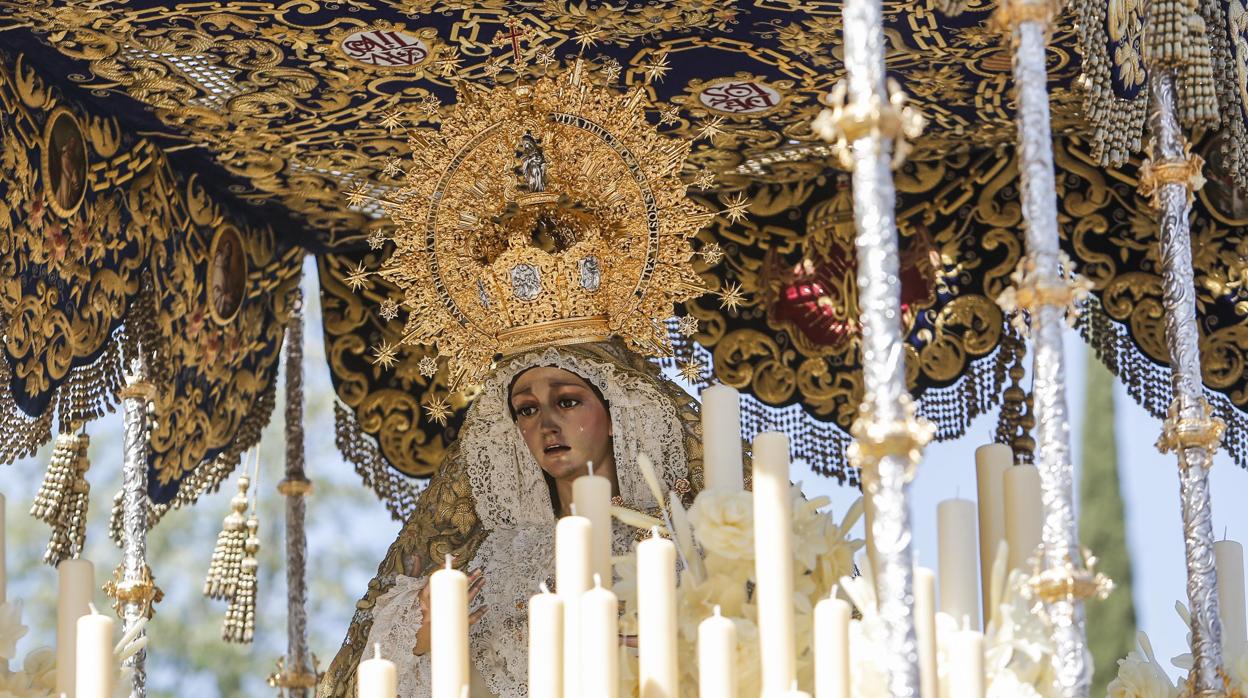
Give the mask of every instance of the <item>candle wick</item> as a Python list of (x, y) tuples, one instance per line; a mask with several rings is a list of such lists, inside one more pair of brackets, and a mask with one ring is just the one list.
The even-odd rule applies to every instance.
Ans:
[(539, 590), (544, 594), (549, 594), (550, 591), (545, 581), (539, 583)]
[(448, 553), (445, 556), (445, 569), (452, 569), (452, 562), (453, 558), (452, 554)]
[(1224, 526), (1224, 532), (1223, 541), (1226, 541), (1227, 539), (1228, 532), (1229, 526)]
[(834, 599), (838, 597), (839, 591), (839, 584), (833, 584), (830, 590), (829, 597), (830, 599)]
[(88, 603), (89, 610), (91, 615), (100, 615), (98, 610), (94, 604), (95, 603)]
[(593, 577), (595, 588), (601, 588), (601, 583), (602, 581), (600, 573), (594, 573)]
[(382, 659), (381, 650), (381, 646), (379, 642), (374, 643), (375, 659)]
[(721, 616), (721, 609), (720, 605), (716, 604), (713, 609), (714, 616), (719, 617)]
[(651, 538), (658, 538), (660, 534), (659, 533), (659, 526), (651, 526)]
[(592, 476), (594, 475), (593, 466), (593, 461), (591, 460), (592, 461), (587, 461), (587, 463), (588, 475)]

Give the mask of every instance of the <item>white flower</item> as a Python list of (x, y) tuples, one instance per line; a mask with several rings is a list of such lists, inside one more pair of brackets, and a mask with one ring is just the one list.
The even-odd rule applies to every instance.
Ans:
[(699, 494), (688, 513), (697, 538), (708, 553), (734, 560), (753, 560), (754, 554), (753, 531), (754, 527), (752, 495), (748, 492), (718, 491), (705, 491)]
[(18, 640), (25, 636), (28, 630), (27, 626), (21, 624), (21, 618), (22, 606), (20, 601), (0, 604), (0, 659), (12, 659), (16, 657), (16, 647)]
[(55, 651), (48, 647), (40, 647), (28, 653), (23, 662), (23, 671), (29, 679), (32, 689), (45, 692), (49, 695), (55, 695), (56, 669), (56, 660)]
[(1108, 685), (1108, 698), (1176, 698), (1180, 695), (1177, 687), (1173, 685), (1163, 668), (1156, 660), (1146, 634), (1140, 632), (1137, 637), (1140, 646), (1139, 650), (1132, 652), (1125, 658), (1118, 661), (1119, 671), (1117, 677)]

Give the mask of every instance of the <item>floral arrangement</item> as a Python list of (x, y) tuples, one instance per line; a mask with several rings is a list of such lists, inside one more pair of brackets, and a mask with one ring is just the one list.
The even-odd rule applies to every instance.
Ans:
[[(19, 640), (26, 635), (29, 628), (21, 622), (22, 601), (10, 601), (0, 604), (0, 698), (54, 698), (56, 694), (56, 652), (50, 647), (40, 647), (29, 651), (21, 661), (20, 667), (15, 668), (13, 660), (17, 659), (17, 647)], [(146, 638), (138, 638), (138, 632), (145, 623), (141, 623), (119, 642), (114, 651), (119, 664), (146, 646)], [(115, 698), (128, 698), (131, 692), (131, 668), (124, 668), (119, 674), (114, 693)]]
[[(1042, 603), (1032, 596), (1027, 575), (1017, 568), (1006, 575), (1007, 548), (1003, 542), (995, 559), (989, 591), (991, 607), (996, 608), (984, 637), (986, 698), (1056, 698), (1061, 695), (1053, 667), (1052, 629)], [(881, 698), (889, 695), (886, 670), (878, 658), (888, 656), (885, 629), (879, 616), (875, 589), (869, 566), (864, 564), (862, 576), (842, 580), (845, 592), (862, 616), (850, 623), (851, 691), (854, 698)], [(945, 651), (947, 638), (959, 629), (957, 621), (947, 613), (937, 613), (937, 661), (940, 697), (953, 698), (946, 671), (949, 664)]]
[[(754, 574), (754, 514), (752, 493), (745, 491), (702, 491), (687, 511), (674, 495), (663, 513), (664, 521), (629, 512), (615, 512), (626, 523), (645, 529), (655, 526), (667, 530), (676, 543), (684, 567), (677, 592), (679, 645), (682, 695), (697, 696), (697, 638), (699, 622), (713, 614), (715, 607), (737, 627), (737, 660), (734, 664), (740, 695), (759, 695), (757, 606), (752, 598)], [(862, 513), (861, 499), (851, 506), (838, 524), (829, 513), (819, 511), (831, 503), (827, 496), (806, 500), (799, 486), (792, 486), (793, 539), (798, 675), (801, 686), (813, 685), (814, 658), (812, 649), (814, 605), (829, 595), (842, 578), (854, 573), (853, 555), (866, 543), (849, 535)], [(616, 566), (621, 578), (614, 589), (625, 605), (620, 631), (627, 635), (636, 633), (636, 567), (631, 557)], [(634, 695), (637, 690), (636, 653), (630, 650), (621, 664), (622, 695)]]
[[(1186, 653), (1171, 659), (1173, 665), (1188, 672), (1188, 676), (1177, 684), (1171, 681), (1163, 666), (1157, 660), (1148, 636), (1142, 631), (1137, 634), (1137, 648), (1118, 661), (1119, 673), (1108, 686), (1108, 698), (1178, 698), (1185, 694), (1183, 687), (1191, 677), (1190, 673), (1193, 666), (1192, 654)], [(1223, 665), (1232, 695), (1248, 695), (1248, 648), (1226, 644), (1223, 648), (1224, 652)], [(1186, 627), (1190, 627), (1190, 612), (1184, 604), (1176, 602), (1176, 611)], [(1189, 631), (1187, 638), (1190, 648), (1191, 636)]]

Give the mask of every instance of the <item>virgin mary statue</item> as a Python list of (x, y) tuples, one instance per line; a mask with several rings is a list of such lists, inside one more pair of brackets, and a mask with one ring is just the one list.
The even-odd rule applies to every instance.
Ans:
[[(454, 385), (480, 385), (459, 435), (381, 564), (318, 691), (323, 698), (355, 696), (355, 671), (367, 648), (380, 643), (383, 656), (398, 664), (400, 698), (426, 698), (430, 691), (427, 575), (449, 557), (470, 575), (472, 694), (473, 698), (527, 696), (527, 600), (554, 576), (554, 532), (557, 518), (571, 512), (572, 481), (590, 470), (611, 480), (616, 505), (647, 512), (657, 508), (655, 489), (692, 497), (702, 478), (697, 403), (645, 359), (670, 348), (665, 323), (675, 304), (701, 294), (704, 284), (692, 267), (690, 238), (711, 216), (688, 199), (679, 173), (690, 144), (658, 133), (640, 113), (642, 87), (623, 95), (590, 80), (580, 61), (558, 75), (483, 88), (464, 85), (435, 137), (413, 137), (415, 166), (390, 215), (397, 225), (393, 252), (380, 273), (404, 293), (405, 341), (436, 346)], [(631, 553), (633, 531), (617, 522), (613, 530), (613, 554)], [(650, 486), (637, 464), (642, 452), (653, 462), (656, 485)], [(382, 345), (376, 355), (393, 357), (393, 346)]]
[[(470, 642), (474, 698), (527, 696), (527, 602), (542, 581), (553, 588), (555, 523), (559, 516), (569, 514), (571, 483), (593, 461), (595, 473), (613, 479), (621, 505), (646, 512), (659, 506), (637, 467), (637, 454), (646, 452), (667, 489), (691, 493), (691, 484), (702, 480), (697, 403), (680, 388), (662, 379), (650, 363), (614, 342), (532, 350), (504, 361), (489, 379), (468, 411), (460, 437), (388, 552), (357, 611), (346, 641), (322, 683), (322, 696), (354, 696), (354, 672), (366, 649), (379, 642), (383, 655), (398, 664), (400, 698), (423, 698), (429, 695), (426, 576), (449, 555), (472, 575), (471, 592), (474, 596)], [(626, 555), (632, 551), (634, 529), (615, 523), (613, 555)]]

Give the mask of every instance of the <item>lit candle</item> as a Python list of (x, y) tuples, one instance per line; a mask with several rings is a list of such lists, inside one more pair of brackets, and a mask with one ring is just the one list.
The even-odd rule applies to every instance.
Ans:
[(580, 672), (581, 680), (580, 684), (581, 692), (574, 695), (598, 698), (617, 698), (619, 686), (619, 658), (618, 599), (613, 592), (602, 587), (599, 579), (595, 578), (595, 586), (584, 593), (581, 599), (581, 640), (582, 648), (581, 663), (577, 668)]
[(563, 645), (563, 692), (570, 698), (582, 695), (579, 689), (581, 658), (580, 625), (581, 621), (579, 610), (582, 596), (589, 588), (591, 578), (590, 552), (592, 525), (587, 518), (574, 515), (561, 518), (556, 525), (556, 591), (563, 603), (564, 624)]
[(452, 557), (447, 554), (445, 567), (433, 573), (429, 578), (431, 600), (430, 621), (431, 645), (431, 672), (432, 698), (458, 698), (464, 687), (469, 685), (467, 582), (467, 576), (452, 567)]
[(392, 662), (381, 657), (381, 643), (374, 643), (374, 657), (361, 662), (357, 671), (358, 698), (397, 698), (397, 672), (396, 665)]
[[(1005, 541), (1004, 496), (1004, 472), (1014, 464), (1012, 449), (1008, 445), (994, 443), (978, 447), (975, 452), (978, 496), (979, 552), (981, 585), (983, 589), (990, 589), (993, 559), (1001, 541)], [(986, 606), (989, 602), (988, 594), (984, 594), (984, 614), (985, 626), (991, 617), (991, 609)]]
[(972, 630), (959, 630), (951, 634), (949, 642), (950, 677), (949, 681), (950, 695), (960, 698), (983, 698), (985, 691), (984, 658), (984, 641), (982, 633)]
[(118, 668), (114, 659), (113, 649), (115, 622), (110, 618), (99, 613), (91, 603), (89, 613), (76, 619), (76, 655), (75, 672), (76, 694), (77, 698), (112, 698)]
[(1015, 465), (1005, 470), (1003, 479), (1005, 528), (1008, 553), (1007, 571), (1017, 569), (1026, 569), (1026, 562), (1040, 544), (1043, 524), (1043, 512), (1040, 477), (1037, 466), (1032, 465)]
[(920, 695), (924, 698), (940, 698), (937, 665), (937, 641), (935, 615), (935, 576), (931, 569), (917, 566), (914, 571), (915, 621), (920, 673)]
[(765, 432), (758, 435), (753, 442), (753, 495), (755, 518), (755, 548), (756, 582), (755, 596), (757, 600), (762, 694), (781, 693), (790, 689), (796, 675), (793, 591), (792, 517), (789, 479), (789, 439), (784, 433)]
[(721, 616), (720, 607), (716, 605), (712, 616), (706, 618), (698, 625), (698, 644), (699, 698), (738, 698), (737, 677), (735, 669), (737, 638), (735, 624), (729, 619)]
[(979, 628), (979, 604), (976, 575), (975, 529), (976, 509), (974, 502), (964, 499), (949, 499), (938, 503), (938, 562), (940, 609), (956, 618), (968, 617), (973, 628)]
[(637, 544), (637, 574), (638, 636), (640, 691), (641, 698), (675, 698), (679, 695), (676, 599), (676, 549), (672, 541), (659, 537), (656, 527), (650, 537)]
[(556, 595), (551, 593), (543, 582), (540, 586), (541, 593), (529, 598), (529, 638), (528, 681), (530, 698), (561, 698), (563, 678), (562, 672), (563, 636), (563, 601)]
[(61, 562), (58, 566), (56, 693), (65, 693), (68, 698), (75, 698), (75, 668), (77, 620), (90, 612), (89, 605), (93, 599), (94, 583), (94, 571), (92, 563), (83, 559), (69, 559)]
[(819, 601), (815, 608), (815, 698), (850, 698), (850, 667), (849, 634), (851, 608), (849, 603), (839, 598), (831, 597)]
[(591, 524), (591, 573), (600, 575), (605, 588), (611, 588), (613, 576), (612, 567), (612, 534), (611, 503), (612, 489), (610, 480), (593, 474), (593, 463), (588, 463), (588, 474), (577, 478), (573, 482), (573, 498), (576, 513), (588, 519)]
[(1228, 659), (1234, 658), (1248, 648), (1248, 627), (1245, 612), (1244, 554), (1242, 545), (1236, 541), (1224, 540), (1214, 542), (1214, 550), (1218, 591), (1219, 611), (1222, 627), (1222, 638)]
[(743, 487), (743, 459), (741, 445), (739, 392), (735, 389), (724, 384), (714, 384), (701, 392), (702, 405), (704, 490), (742, 491)]

